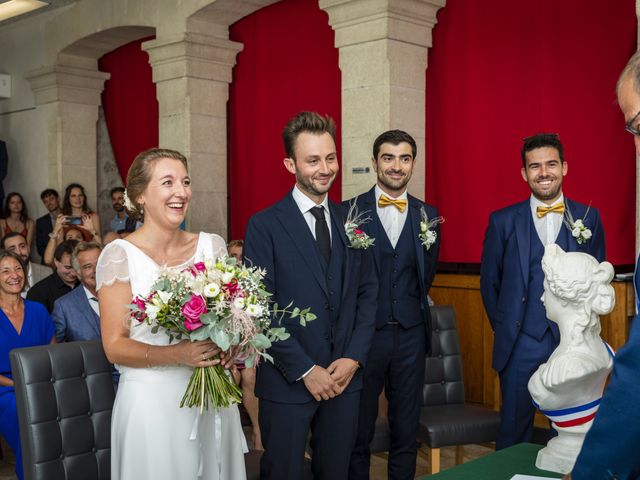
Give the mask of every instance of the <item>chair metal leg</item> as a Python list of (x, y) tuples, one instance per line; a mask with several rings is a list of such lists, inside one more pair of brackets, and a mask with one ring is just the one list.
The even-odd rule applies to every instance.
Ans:
[(430, 474), (435, 474), (440, 472), (441, 467), (440, 448), (430, 448)]
[(455, 464), (458, 465), (464, 463), (464, 445), (458, 445), (456, 446), (455, 455)]

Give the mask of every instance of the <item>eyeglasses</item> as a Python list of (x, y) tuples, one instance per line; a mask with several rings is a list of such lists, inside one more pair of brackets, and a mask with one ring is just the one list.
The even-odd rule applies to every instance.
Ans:
[(640, 116), (640, 110), (634, 117), (625, 124), (625, 130), (635, 136), (640, 136), (640, 129), (637, 129), (639, 128), (633, 126)]

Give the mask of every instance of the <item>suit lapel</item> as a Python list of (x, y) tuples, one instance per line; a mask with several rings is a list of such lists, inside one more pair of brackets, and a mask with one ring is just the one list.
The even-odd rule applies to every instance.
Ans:
[(370, 217), (370, 221), (363, 226), (363, 230), (369, 234), (372, 238), (376, 239), (373, 248), (375, 267), (379, 275), (380, 272), (380, 251), (379, 244), (381, 235), (386, 235), (383, 229), (377, 213), (375, 193), (375, 186), (362, 196), (362, 207), (361, 212)]
[(524, 285), (528, 285), (530, 255), (530, 235), (531, 213), (529, 200), (522, 202), (515, 219), (515, 228), (522, 274)]
[(425, 254), (425, 250), (418, 236), (420, 229), (421, 214), (420, 210), (421, 204), (418, 200), (408, 195), (409, 203), (409, 211), (407, 220), (411, 222), (410, 226), (412, 231), (412, 238), (415, 250), (420, 281), (422, 286), (424, 286), (424, 276)]
[[(282, 208), (277, 212), (276, 216), (283, 228), (291, 238), (302, 259), (306, 264), (323, 291), (328, 295), (328, 289), (314, 238), (301, 212), (290, 193), (282, 204)], [(333, 218), (333, 211), (330, 216)]]
[(96, 336), (98, 339), (101, 335), (100, 328), (100, 319), (91, 306), (89, 298), (87, 297), (83, 286), (80, 285), (73, 290), (78, 292), (75, 294), (77, 295), (79, 302), (75, 304), (78, 306), (84, 304), (85, 306), (79, 309), (84, 317), (86, 318), (85, 323), (89, 326), (91, 330)]

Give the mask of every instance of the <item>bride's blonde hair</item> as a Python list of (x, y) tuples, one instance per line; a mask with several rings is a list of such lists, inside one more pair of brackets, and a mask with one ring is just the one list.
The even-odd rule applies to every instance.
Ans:
[(128, 171), (127, 178), (127, 185), (125, 194), (129, 201), (127, 206), (131, 213), (138, 219), (142, 219), (143, 215), (143, 208), (138, 202), (139, 197), (145, 190), (151, 178), (151, 166), (157, 160), (164, 158), (174, 159), (180, 161), (188, 172), (188, 163), (186, 157), (179, 152), (172, 149), (152, 148), (137, 155)]

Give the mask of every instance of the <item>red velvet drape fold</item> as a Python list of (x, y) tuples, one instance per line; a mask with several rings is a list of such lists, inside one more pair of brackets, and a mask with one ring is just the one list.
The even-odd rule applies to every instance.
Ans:
[(103, 108), (116, 163), (121, 177), (125, 180), (128, 169), (136, 155), (146, 149), (158, 146), (158, 126), (159, 116), (155, 85), (152, 80), (152, 69), (148, 62), (148, 54), (141, 49), (141, 43), (154, 37), (133, 41), (100, 57), (98, 64), (100, 70), (111, 74), (110, 79), (106, 81), (102, 97)]
[[(243, 238), (246, 223), (252, 214), (276, 202), (294, 186), (295, 178), (283, 167), (284, 151), (282, 144), (282, 130), (288, 119), (304, 109), (330, 115), (338, 123), (337, 146), (340, 155), (341, 82), (338, 62), (338, 51), (334, 46), (334, 33), (328, 23), (327, 14), (319, 8), (317, 0), (284, 0), (240, 20), (230, 28), (230, 38), (245, 45), (234, 68), (229, 100), (229, 164), (230, 230), (232, 238)], [(341, 175), (338, 175), (329, 196), (338, 202), (341, 198)]]
[(479, 262), (489, 212), (529, 197), (529, 191), (520, 174), (522, 138), (541, 131), (559, 133), (569, 167), (563, 190), (568, 197), (599, 209), (605, 228), (608, 260), (615, 264), (634, 264), (635, 207), (635, 156), (631, 136), (624, 131), (624, 120), (616, 104), (615, 87), (617, 77), (636, 46), (635, 0), (620, 0), (603, 4), (594, 0), (487, 0), (451, 0), (439, 11), (427, 68), (426, 129), (427, 153), (427, 199), (439, 207), (447, 222), (442, 226), (443, 243), (440, 260), (452, 262)]

